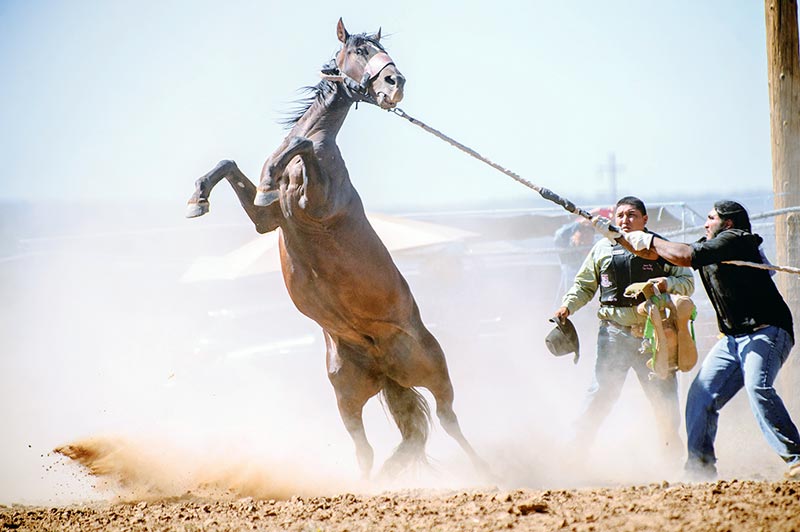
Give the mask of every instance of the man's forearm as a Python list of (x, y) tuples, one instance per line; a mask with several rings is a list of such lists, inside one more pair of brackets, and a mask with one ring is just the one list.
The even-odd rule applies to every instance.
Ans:
[(672, 264), (679, 266), (691, 266), (692, 248), (687, 244), (668, 241), (655, 237), (651, 247), (657, 254)]
[(623, 236), (615, 240), (619, 244), (624, 248), (634, 254), (642, 258), (649, 260), (656, 260), (660, 257), (655, 251), (650, 249), (646, 250), (642, 250), (636, 251), (631, 245)]

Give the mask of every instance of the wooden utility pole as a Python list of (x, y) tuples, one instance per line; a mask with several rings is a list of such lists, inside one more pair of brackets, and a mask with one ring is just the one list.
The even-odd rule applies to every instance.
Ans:
[[(773, 188), (775, 209), (800, 206), (800, 72), (797, 0), (765, 0), (766, 31), (771, 124)], [(776, 253), (777, 264), (793, 266), (800, 265), (800, 212), (775, 217)], [(779, 273), (775, 279), (794, 316), (796, 332), (800, 329), (800, 276)], [(800, 385), (800, 361), (795, 348), (795, 353), (789, 360), (783, 376), (793, 394), (788, 399), (790, 411), (800, 414), (800, 394), (795, 393)]]

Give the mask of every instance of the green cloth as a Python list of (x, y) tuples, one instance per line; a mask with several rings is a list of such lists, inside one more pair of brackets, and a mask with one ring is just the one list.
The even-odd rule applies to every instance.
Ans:
[[(643, 337), (649, 341), (648, 345), (652, 353), (651, 363), (655, 365), (655, 360), (657, 349), (655, 337), (655, 330), (649, 315), (647, 315), (645, 325), (643, 331)], [(692, 339), (696, 344), (694, 328), (694, 324), (697, 314), (697, 310), (695, 306), (690, 317), (690, 328)], [(663, 295), (651, 297), (651, 301), (661, 307), (662, 309), (668, 295), (662, 294)]]

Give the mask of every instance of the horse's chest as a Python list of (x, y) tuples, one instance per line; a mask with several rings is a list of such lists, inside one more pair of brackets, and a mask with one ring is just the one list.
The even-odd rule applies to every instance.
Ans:
[(286, 273), (285, 279), (288, 290), (293, 300), (302, 310), (306, 309), (311, 310), (316, 309), (320, 311), (354, 302), (363, 291), (358, 280), (345, 271), (338, 271), (322, 266), (293, 262)]
[(302, 264), (295, 263), (285, 270), (285, 278), (287, 289), (298, 310), (310, 317), (326, 329), (361, 329), (368, 328), (370, 323), (388, 320), (387, 312), (396, 312), (398, 308), (398, 287), (393, 287), (371, 280), (356, 268), (325, 267), (324, 265)]

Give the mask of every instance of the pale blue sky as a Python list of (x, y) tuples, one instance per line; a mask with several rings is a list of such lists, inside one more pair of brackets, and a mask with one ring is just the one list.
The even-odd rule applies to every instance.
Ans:
[[(748, 1), (622, 1), (586, 2), (518, 1), (401, 2), (241, 1), (56, 1), (1, 0), (0, 5), (0, 153), (3, 162), (0, 200), (90, 200), (186, 202), (196, 178), (222, 159), (233, 158), (253, 180), (286, 131), (276, 122), (299, 95), (295, 89), (318, 82), (318, 69), (338, 49), (334, 26), (340, 15), (351, 32), (383, 30), (387, 49), (409, 81), (402, 109), (530, 180), (566, 196), (584, 197), (607, 188), (599, 170), (612, 151), (625, 169), (619, 176), (619, 193), (678, 198), (703, 191), (732, 197), (737, 191), (771, 188), (769, 118), (763, 2)], [(353, 109), (338, 139), (352, 178), (369, 209), (516, 200), (536, 194), (402, 120), (375, 107)]]

